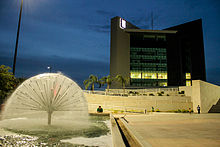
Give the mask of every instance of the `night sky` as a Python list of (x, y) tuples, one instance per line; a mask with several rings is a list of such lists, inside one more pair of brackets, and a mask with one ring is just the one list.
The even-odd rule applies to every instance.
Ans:
[[(202, 17), (203, 25), (203, 31), (206, 67), (207, 81), (216, 84), (220, 85), (220, 11), (220, 0), (129, 0), (39, 0), (24, 0), (21, 26), (16, 68), (16, 77), (30, 77), (37, 74), (48, 72), (47, 66), (52, 66), (52, 72), (61, 72), (75, 80), (78, 84), (82, 85), (83, 80), (91, 74), (101, 77), (109, 74), (110, 60), (110, 20), (112, 17), (119, 16), (139, 27), (143, 29), (151, 29), (151, 15), (153, 12), (154, 28), (159, 30), (198, 19)], [(12, 67), (16, 37), (19, 12), (21, 0), (0, 0), (0, 65), (3, 64)]]

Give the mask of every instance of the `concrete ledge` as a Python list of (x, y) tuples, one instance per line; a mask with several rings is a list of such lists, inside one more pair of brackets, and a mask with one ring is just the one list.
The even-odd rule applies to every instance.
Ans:
[(110, 113), (111, 128), (112, 140), (113, 142), (112, 143), (113, 147), (125, 147), (125, 145), (120, 132), (115, 120), (113, 115)]
[(110, 113), (99, 113), (95, 112), (93, 113), (89, 113), (90, 116), (110, 116)]
[(120, 120), (124, 125), (129, 133), (130, 133), (131, 137), (135, 138), (133, 139), (135, 140), (143, 147), (152, 147), (152, 145), (145, 141), (141, 135), (140, 135), (131, 127), (129, 125), (124, 119), (120, 118)]

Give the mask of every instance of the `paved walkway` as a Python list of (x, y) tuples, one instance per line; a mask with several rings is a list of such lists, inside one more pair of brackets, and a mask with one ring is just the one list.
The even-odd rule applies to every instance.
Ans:
[(138, 138), (147, 142), (154, 147), (208, 147), (206, 146), (215, 147), (220, 147), (220, 114), (196, 114), (170, 113), (150, 113), (146, 115), (142, 114), (136, 115), (126, 115), (125, 118), (128, 122), (129, 127), (136, 132)]

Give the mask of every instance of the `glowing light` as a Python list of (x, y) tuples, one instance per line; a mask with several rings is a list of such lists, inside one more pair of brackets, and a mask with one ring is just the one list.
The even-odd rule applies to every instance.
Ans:
[(141, 72), (131, 72), (130, 77), (133, 79), (141, 79)]
[(126, 20), (125, 20), (121, 18), (120, 19), (120, 27), (121, 29), (125, 29), (126, 27)]
[(142, 79), (140, 78), (145, 79), (167, 79), (167, 73), (166, 72), (162, 73), (152, 72), (141, 72), (143, 73), (139, 72), (132, 72), (130, 73), (131, 77), (131, 78), (136, 79)]
[(167, 79), (167, 73), (158, 73), (158, 79)]
[(163, 83), (159, 83), (159, 86), (167, 86), (167, 82), (161, 82)]
[(191, 73), (186, 73), (186, 79), (191, 79)]
[(186, 80), (186, 86), (191, 86), (191, 80)]

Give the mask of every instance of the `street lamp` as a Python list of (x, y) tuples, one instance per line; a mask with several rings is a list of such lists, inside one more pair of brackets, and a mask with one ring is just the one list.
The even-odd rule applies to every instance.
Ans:
[(15, 49), (14, 57), (13, 68), (13, 75), (15, 75), (15, 68), (16, 64), (17, 50), (19, 37), (20, 29), (21, 18), (22, 14), (23, 0), (21, 0), (20, 12), (19, 17), (18, 27), (17, 31), (17, 35)]
[(51, 74), (51, 67), (49, 65), (47, 68), (50, 72)]

